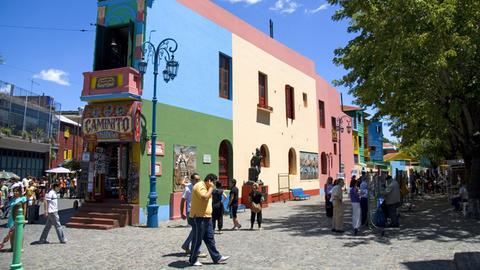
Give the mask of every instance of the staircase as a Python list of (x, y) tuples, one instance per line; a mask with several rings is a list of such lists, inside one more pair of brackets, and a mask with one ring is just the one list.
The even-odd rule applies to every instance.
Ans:
[(138, 205), (132, 204), (124, 204), (117, 201), (108, 201), (100, 203), (90, 202), (84, 202), (82, 205), (71, 219), (66, 223), (66, 227), (73, 228), (106, 230), (115, 228), (124, 227), (127, 225), (135, 225), (138, 221)]

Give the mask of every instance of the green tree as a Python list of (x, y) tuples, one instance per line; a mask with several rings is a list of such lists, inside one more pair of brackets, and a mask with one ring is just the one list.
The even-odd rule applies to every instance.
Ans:
[(451, 152), (457, 152), (464, 158), (470, 182), (470, 195), (474, 198), (480, 198), (480, 49), (480, 1), (474, 0), (329, 0), (329, 3), (339, 5), (339, 9), (333, 17), (334, 20), (350, 20), (348, 32), (358, 34), (346, 46), (335, 51), (334, 63), (344, 66), (348, 73), (335, 83), (350, 88), (350, 92), (357, 98), (360, 105), (378, 110), (377, 116), (386, 116), (390, 119), (393, 133), (402, 139), (402, 146), (414, 145), (422, 139), (447, 144)]

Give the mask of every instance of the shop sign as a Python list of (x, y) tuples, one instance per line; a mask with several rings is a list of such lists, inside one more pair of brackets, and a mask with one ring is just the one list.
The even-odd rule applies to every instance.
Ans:
[[(156, 156), (164, 156), (165, 152), (165, 143), (160, 141), (157, 141), (156, 143), (156, 147), (155, 152), (156, 150)], [(152, 154), (151, 140), (150, 139), (147, 143), (147, 154), (150, 155)]]
[(95, 89), (104, 89), (113, 88), (117, 86), (117, 76), (111, 76), (107, 77), (100, 77), (96, 79)]
[(91, 104), (87, 106), (84, 112), (83, 126), (82, 130), (86, 141), (93, 142), (125, 142), (129, 141), (140, 142), (141, 127), (140, 119), (141, 107), (141, 102), (135, 101), (133, 102), (120, 102)]

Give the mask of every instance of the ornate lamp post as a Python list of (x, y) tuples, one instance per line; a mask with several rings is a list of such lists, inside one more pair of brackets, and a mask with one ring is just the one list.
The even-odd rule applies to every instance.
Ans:
[(151, 157), (150, 182), (149, 203), (147, 207), (148, 212), (147, 219), (147, 228), (154, 228), (158, 227), (158, 209), (156, 187), (155, 165), (156, 151), (156, 111), (157, 99), (156, 92), (157, 84), (158, 66), (162, 58), (164, 58), (166, 65), (162, 73), (164, 81), (167, 83), (175, 78), (178, 71), (179, 63), (174, 58), (174, 54), (177, 49), (178, 45), (174, 39), (166, 38), (159, 43), (157, 47), (149, 41), (143, 42), (143, 55), (145, 56), (139, 64), (138, 68), (140, 73), (144, 75), (147, 69), (148, 62), (145, 58), (153, 57), (154, 73), (154, 89), (152, 101), (152, 122), (151, 145)]
[(342, 156), (341, 139), (341, 135), (345, 130), (344, 124), (346, 124), (346, 130), (349, 135), (352, 129), (350, 116), (346, 115), (342, 116), (337, 118), (336, 129), (338, 133), (339, 149), (339, 173), (343, 173), (342, 162)]

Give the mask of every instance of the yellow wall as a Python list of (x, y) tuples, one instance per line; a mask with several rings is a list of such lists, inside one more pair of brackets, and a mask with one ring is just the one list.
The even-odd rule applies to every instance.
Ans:
[[(288, 173), (288, 154), (291, 147), (295, 149), (296, 154), (297, 174), (291, 176), (291, 187), (301, 187), (306, 190), (319, 189), (319, 180), (300, 180), (300, 151), (318, 153), (317, 116), (317, 109), (316, 84), (315, 79), (310, 77), (259, 49), (250, 43), (237, 36), (233, 35), (232, 39), (233, 83), (233, 147), (234, 177), (237, 181), (240, 190), (243, 182), (248, 180), (248, 170), (252, 153), (264, 143), (268, 146), (270, 157), (270, 168), (263, 168), (259, 178), (263, 180), (269, 187), (269, 194), (278, 193), (278, 173)], [(268, 105), (273, 108), (273, 113), (270, 113), (270, 126), (257, 122), (257, 117), (268, 114), (257, 109), (258, 97), (258, 71), (268, 75)], [(294, 88), (295, 112), (295, 120), (286, 120), (285, 89), (286, 83)], [(303, 93), (307, 94), (308, 106), (304, 108)]]

